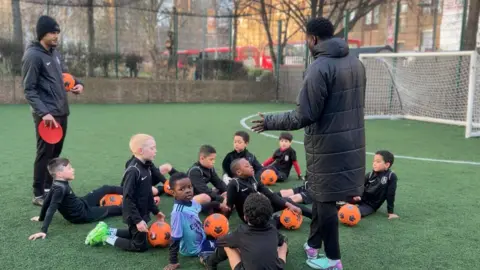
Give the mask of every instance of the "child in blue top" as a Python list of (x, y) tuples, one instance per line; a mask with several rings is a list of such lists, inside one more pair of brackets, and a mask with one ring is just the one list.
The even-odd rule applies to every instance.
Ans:
[(191, 181), (185, 173), (178, 172), (172, 175), (169, 183), (175, 199), (171, 216), (171, 241), (169, 249), (169, 265), (165, 266), (164, 270), (170, 270), (179, 268), (178, 253), (184, 256), (202, 256), (203, 253), (213, 252), (215, 249), (215, 241), (208, 240), (203, 228), (203, 224), (198, 215), (202, 210), (202, 206), (193, 199), (194, 195)]

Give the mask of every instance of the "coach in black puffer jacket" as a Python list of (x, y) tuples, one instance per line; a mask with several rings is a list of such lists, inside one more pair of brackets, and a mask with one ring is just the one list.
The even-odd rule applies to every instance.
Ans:
[(307, 69), (302, 88), (297, 98), (297, 106), (295, 110), (281, 114), (265, 115), (265, 130), (294, 130), (305, 128), (304, 144), (306, 155), (308, 188), (316, 201), (324, 202), (345, 200), (352, 196), (358, 196), (362, 195), (365, 172), (365, 158), (364, 101), (366, 79), (363, 64), (354, 56), (349, 54), (348, 44), (341, 38), (332, 38), (316, 45), (313, 49), (312, 53), (315, 60)]
[(353, 197), (362, 195), (364, 181), (366, 152), (365, 148), (364, 105), (366, 82), (365, 70), (362, 64), (354, 55), (350, 55), (348, 44), (342, 39), (333, 37), (334, 30), (332, 23), (322, 17), (310, 21), (307, 25), (307, 43), (315, 60), (311, 64), (306, 71), (302, 88), (298, 96), (296, 109), (287, 113), (265, 115), (263, 120), (253, 121), (258, 124), (251, 128), (256, 131), (269, 130), (297, 130), (305, 127), (304, 145), (306, 154), (307, 172), (306, 177), (308, 190), (314, 201), (313, 210), (312, 230), (306, 247), (307, 253), (313, 255), (314, 249), (320, 248), (322, 241), (325, 242), (325, 251), (328, 258), (332, 260), (340, 260), (340, 254), (338, 243), (338, 219), (336, 215), (335, 202), (349, 199)]

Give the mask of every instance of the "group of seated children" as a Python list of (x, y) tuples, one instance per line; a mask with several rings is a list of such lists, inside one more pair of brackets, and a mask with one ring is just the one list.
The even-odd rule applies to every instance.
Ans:
[[(170, 173), (169, 185), (175, 200), (171, 216), (172, 240), (170, 246), (170, 263), (164, 269), (175, 269), (179, 267), (178, 253), (185, 256), (199, 256), (202, 263), (209, 269), (216, 269), (217, 264), (228, 259), (232, 269), (282, 269), (286, 262), (287, 247), (286, 238), (278, 232), (279, 220), (273, 214), (286, 208), (312, 219), (311, 210), (300, 203), (307, 204), (312, 201), (307, 191), (307, 182), (295, 188), (274, 193), (256, 178), (267, 168), (275, 169), (282, 182), (288, 178), (290, 169), (294, 166), (299, 179), (303, 180), (296, 158), (295, 150), (291, 148), (292, 135), (285, 133), (280, 134), (280, 148), (262, 165), (246, 148), (249, 142), (249, 134), (240, 130), (234, 134), (234, 151), (228, 153), (222, 163), (224, 174), (222, 180), (217, 174), (214, 167), (217, 151), (210, 145), (201, 145), (197, 162), (185, 173), (179, 172), (167, 163), (157, 168), (153, 163), (157, 150), (154, 138), (146, 134), (137, 134), (132, 137), (129, 145), (133, 156), (127, 161), (122, 181), (120, 186), (104, 186), (81, 198), (75, 196), (68, 182), (74, 179), (74, 171), (69, 161), (63, 158), (53, 159), (47, 166), (55, 181), (41, 209), (40, 216), (31, 219), (35, 221), (43, 221), (41, 232), (31, 235), (29, 239), (45, 238), (54, 213), (58, 210), (65, 219), (73, 223), (86, 223), (99, 221), (111, 216), (123, 216), (123, 220), (127, 225), (126, 229), (111, 228), (102, 220), (88, 234), (85, 241), (86, 245), (109, 244), (124, 250), (141, 252), (148, 249), (147, 232), (151, 212), (160, 221), (165, 221), (165, 216), (158, 208), (159, 200), (157, 196), (163, 193), (166, 180), (163, 174)], [(351, 203), (357, 203), (363, 217), (375, 212), (387, 199), (389, 218), (399, 217), (393, 213), (397, 177), (390, 169), (394, 159), (393, 154), (387, 151), (378, 151), (374, 156), (373, 171), (366, 176), (365, 185), (365, 193), (360, 197), (355, 197)], [(207, 239), (198, 215), (201, 211), (207, 214), (219, 212), (229, 218), (234, 209), (244, 223), (231, 233), (216, 240)], [(107, 194), (120, 194), (124, 196), (121, 206), (100, 207), (99, 200)], [(212, 184), (215, 188), (211, 189), (207, 183)]]

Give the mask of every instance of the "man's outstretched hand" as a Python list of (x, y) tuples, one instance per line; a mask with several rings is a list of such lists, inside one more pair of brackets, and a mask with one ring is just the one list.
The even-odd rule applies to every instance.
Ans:
[(257, 120), (253, 120), (252, 122), (254, 125), (250, 128), (255, 132), (261, 133), (261, 132), (265, 131), (265, 118), (263, 114), (262, 113), (258, 113), (261, 119)]

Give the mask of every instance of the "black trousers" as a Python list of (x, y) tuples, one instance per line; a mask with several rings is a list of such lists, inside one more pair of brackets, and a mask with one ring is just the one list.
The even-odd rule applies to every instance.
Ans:
[(320, 249), (323, 242), (326, 257), (332, 260), (337, 260), (341, 258), (339, 243), (338, 213), (336, 206), (336, 202), (313, 202), (312, 212), (313, 216), (310, 227), (310, 233), (307, 244), (311, 247), (316, 249)]
[(139, 252), (143, 252), (147, 250), (148, 246), (147, 233), (138, 231), (136, 225), (129, 225), (127, 229), (118, 229), (116, 234), (117, 238), (114, 245), (115, 246), (124, 250), (128, 251)]
[(107, 206), (101, 207), (99, 203), (102, 197), (108, 194), (114, 194), (123, 195), (123, 188), (118, 186), (109, 186), (105, 185), (101, 187), (92, 191), (83, 197), (81, 198), (88, 203), (88, 207), (87, 212), (84, 218), (75, 221), (72, 223), (89, 223), (99, 221), (104, 219), (108, 217), (118, 216), (122, 216), (122, 206)]
[(277, 182), (285, 182), (288, 178), (287, 174), (286, 173), (279, 170), (276, 167), (272, 166), (268, 166), (263, 168), (257, 173), (257, 179), (260, 179), (263, 172), (268, 169), (274, 170), (277, 175)]
[(54, 158), (59, 157), (62, 151), (64, 142), (66, 136), (68, 123), (68, 116), (58, 116), (54, 117), (58, 124), (62, 126), (63, 132), (63, 136), (61, 140), (56, 144), (50, 144), (44, 141), (40, 136), (38, 130), (38, 126), (42, 119), (42, 118), (35, 114), (33, 114), (34, 124), (35, 124), (36, 140), (37, 141), (36, 148), (36, 156), (34, 164), (33, 183), (33, 188), (34, 196), (38, 197), (44, 195), (44, 189), (50, 189), (53, 181), (52, 176), (48, 173), (47, 166), (49, 161)]

